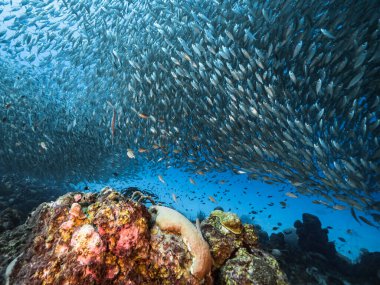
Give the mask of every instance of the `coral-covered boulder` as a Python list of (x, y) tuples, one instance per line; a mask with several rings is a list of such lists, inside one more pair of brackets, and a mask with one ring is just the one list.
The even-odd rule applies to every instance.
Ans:
[(10, 276), (11, 284), (69, 284), (141, 284), (141, 282), (150, 282), (151, 278), (146, 274), (147, 270), (142, 268), (150, 264), (149, 255), (150, 242), (149, 221), (150, 217), (145, 207), (128, 201), (123, 196), (106, 187), (99, 195), (93, 194), (70, 193), (60, 198), (55, 202), (44, 204), (32, 215), (37, 224), (34, 224), (30, 240), (25, 252), (17, 261)]
[(153, 218), (144, 205), (130, 201), (117, 192), (109, 188), (105, 188), (98, 194), (69, 193), (61, 197), (54, 202), (42, 204), (31, 216), (26, 226), (31, 232), (24, 248), (14, 253), (17, 257), (8, 267), (6, 277), (9, 284), (156, 284), (201, 284), (211, 272), (212, 261), (208, 245), (194, 225), (175, 210), (164, 207), (155, 206), (155, 209), (161, 209), (160, 214)]
[(240, 248), (237, 252), (234, 257), (226, 261), (226, 262), (221, 268), (218, 277), (217, 283), (222, 285), (226, 284), (231, 285), (246, 285), (250, 284), (271, 285), (286, 285), (287, 283), (286, 275), (281, 271), (277, 262), (274, 257), (258, 249), (249, 252), (244, 248)]
[(216, 210), (211, 213), (209, 217), (202, 222), (201, 227), (203, 235), (210, 246), (211, 253), (214, 260), (214, 266), (217, 268), (221, 267), (228, 258), (230, 258), (233, 252), (242, 247), (254, 247), (257, 245), (258, 239), (253, 226), (246, 224), (243, 225), (235, 213), (228, 212), (224, 212), (220, 210)]
[(0, 241), (5, 241), (7, 245), (0, 245), (0, 257), (4, 257), (6, 262), (0, 262), (0, 272), (5, 272), (5, 284), (55, 284), (59, 285), (100, 284), (136, 285), (141, 284), (161, 285), (165, 284), (192, 285), (211, 285), (216, 278), (218, 284), (249, 284), (253, 280), (259, 284), (281, 285), (282, 276), (274, 259), (257, 248), (257, 235), (253, 226), (242, 223), (236, 214), (216, 210), (200, 224), (195, 225), (174, 209), (155, 205), (148, 209), (141, 203), (132, 201), (134, 195), (129, 199), (107, 187), (99, 193), (68, 193), (60, 197), (54, 202), (41, 204), (31, 215), (26, 223), (8, 234), (0, 235)]
[(286, 276), (280, 269), (278, 264), (275, 258), (258, 248), (258, 234), (253, 225), (245, 224), (243, 225), (237, 215), (233, 213), (217, 210), (212, 212), (208, 218), (203, 221), (201, 226), (203, 235), (209, 244), (214, 261), (215, 271), (214, 273), (216, 284), (226, 284), (230, 285), (237, 284), (283, 285), (288, 284)]
[(192, 264), (192, 254), (189, 252), (180, 235), (162, 231), (159, 227), (155, 226), (152, 230), (151, 234), (151, 255), (154, 266), (150, 268), (151, 273), (155, 275), (158, 279), (162, 280), (162, 284), (199, 284), (199, 282), (191, 273), (189, 269)]

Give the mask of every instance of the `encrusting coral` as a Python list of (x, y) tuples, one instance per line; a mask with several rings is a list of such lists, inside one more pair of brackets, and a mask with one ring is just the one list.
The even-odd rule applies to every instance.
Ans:
[(219, 210), (215, 210), (211, 212), (210, 216), (214, 216), (219, 218), (219, 221), (223, 228), (235, 234), (240, 234), (242, 231), (243, 226), (240, 220), (236, 214), (230, 212), (226, 212)]
[[(149, 214), (144, 206), (128, 202), (118, 193), (106, 187), (100, 194), (89, 194), (69, 193), (60, 198), (55, 202), (42, 204), (32, 215), (38, 217), (37, 222), (33, 227), (31, 238), (22, 257), (17, 262), (10, 276), (11, 284), (68, 284), (104, 284), (108, 282), (113, 282), (121, 284), (138, 284), (140, 279), (149, 283), (151, 279), (138, 270), (141, 265), (149, 264)], [(134, 276), (139, 273), (139, 277)]]
[(288, 285), (286, 276), (280, 269), (276, 259), (258, 248), (258, 237), (253, 226), (248, 224), (243, 225), (236, 214), (219, 210), (215, 210), (201, 223), (202, 232), (209, 245), (214, 260), (215, 274), (215, 279), (217, 284), (239, 285), (244, 284), (277, 285)]
[[(34, 223), (30, 239), (26, 246), (24, 254), (17, 261), (12, 271), (9, 275), (10, 284), (79, 284), (201, 284), (203, 277), (211, 271), (211, 257), (207, 244), (191, 222), (184, 217), (176, 220), (176, 215), (181, 215), (172, 209), (171, 215), (174, 219), (170, 224), (174, 229), (176, 223), (182, 233), (176, 237), (171, 233), (160, 232), (153, 226), (149, 226), (152, 222), (151, 216), (144, 205), (129, 200), (110, 188), (105, 188), (98, 194), (69, 193), (61, 197), (55, 202), (42, 204), (32, 215)], [(157, 221), (162, 229), (168, 229), (163, 220), (164, 215), (162, 209), (156, 206), (159, 213)], [(168, 258), (169, 251), (173, 252), (172, 258)]]
[[(280, 272), (273, 258), (258, 259), (254, 253), (257, 242), (257, 237), (252, 225), (243, 225), (234, 213), (215, 212), (197, 227), (184, 216), (175, 210), (166, 207), (154, 205), (148, 209), (139, 201), (146, 200), (154, 201), (149, 197), (137, 192), (130, 200), (107, 186), (99, 193), (68, 193), (54, 202), (41, 204), (31, 215), (25, 226), (19, 228), (27, 233), (18, 243), (23, 245), (12, 252), (6, 272), (6, 284), (55, 284), (59, 285), (102, 284), (136, 285), (141, 284), (162, 285), (181, 284), (188, 285), (212, 284), (214, 279), (223, 284), (238, 284), (233, 282), (234, 275), (238, 273), (239, 280), (255, 280), (244, 268), (254, 269), (257, 276), (266, 277), (260, 280), (279, 280)], [(269, 273), (259, 272), (267, 268), (272, 268)], [(282, 284), (278, 283), (262, 283), (263, 285)], [(132, 199), (139, 195), (137, 203)], [(238, 251), (243, 254), (231, 254)], [(15, 241), (9, 241), (10, 246)], [(274, 264), (264, 265), (269, 262)]]
[(227, 260), (225, 264), (222, 266), (217, 278), (218, 284), (225, 285), (257, 284), (264, 285), (286, 285), (288, 284), (286, 276), (280, 269), (278, 264), (274, 257), (266, 253), (261, 250), (255, 249), (250, 252), (244, 248), (239, 248), (233, 258)]

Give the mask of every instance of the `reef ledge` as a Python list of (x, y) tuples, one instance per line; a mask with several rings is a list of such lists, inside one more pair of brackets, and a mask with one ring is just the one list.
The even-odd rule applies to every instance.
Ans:
[(196, 226), (175, 210), (160, 206), (147, 207), (143, 204), (135, 201), (106, 186), (100, 193), (88, 193), (72, 192), (59, 197), (56, 201), (42, 204), (33, 212), (25, 223), (0, 235), (0, 254), (2, 258), (0, 264), (1, 284), (119, 284), (247, 284), (280, 285), (288, 284), (286, 276), (281, 270), (275, 258), (259, 248), (257, 235), (253, 225), (243, 224), (233, 213), (217, 212), (212, 214)]

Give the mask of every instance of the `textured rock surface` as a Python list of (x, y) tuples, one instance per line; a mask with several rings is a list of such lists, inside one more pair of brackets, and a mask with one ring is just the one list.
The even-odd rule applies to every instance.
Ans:
[(277, 262), (274, 257), (258, 249), (258, 236), (253, 226), (248, 224), (243, 225), (237, 216), (233, 213), (216, 210), (211, 213), (209, 217), (202, 222), (202, 231), (210, 246), (211, 252), (214, 259), (216, 270), (214, 274), (215, 276), (216, 284), (240, 284), (281, 285), (288, 284), (285, 274), (281, 271)]
[[(214, 260), (214, 266), (217, 268), (221, 267), (227, 259), (231, 257), (234, 252), (241, 247), (254, 248), (257, 244), (258, 238), (254, 230), (253, 226), (248, 224), (242, 225), (240, 221), (235, 214), (218, 210), (212, 212), (210, 216), (202, 222), (201, 227), (203, 235), (207, 242), (209, 243), (212, 256)], [(235, 233), (228, 228), (239, 229), (234, 231), (239, 233)], [(229, 221), (227, 229), (225, 222), (223, 221)]]
[[(152, 231), (151, 242), (151, 254), (154, 266), (149, 270), (162, 277), (162, 284), (197, 284), (198, 283), (196, 278), (190, 274), (190, 271), (185, 269), (191, 267), (192, 261), (192, 257), (189, 251), (182, 250), (186, 247), (179, 235), (162, 232), (159, 227), (155, 226)], [(173, 280), (178, 280), (173, 283)], [(186, 279), (188, 283), (185, 282)]]
[[(118, 193), (109, 188), (105, 188), (100, 194), (69, 193), (61, 197), (55, 202), (42, 204), (33, 214), (28, 224), (33, 228), (26, 242), (26, 249), (15, 265), (10, 275), (10, 284), (77, 284), (198, 284), (202, 281), (193, 277), (190, 270), (192, 263), (192, 256), (180, 235), (176, 233), (163, 232), (156, 226), (149, 225), (153, 222), (145, 206), (128, 200)], [(13, 257), (23, 250), (15, 250)]]
[(278, 264), (274, 257), (260, 250), (251, 250), (251, 252), (244, 248), (240, 248), (236, 253), (234, 257), (226, 261), (226, 262), (221, 268), (218, 278), (217, 284), (240, 285), (256, 284), (265, 285), (283, 285), (288, 284), (285, 275), (280, 269)]
[(80, 200), (77, 194), (70, 193), (60, 198), (56, 202), (42, 205), (34, 215), (38, 218), (32, 233), (32, 238), (27, 246), (27, 250), (16, 264), (11, 276), (11, 281), (17, 284), (39, 284), (42, 280), (47, 284), (78, 284), (79, 280), (86, 284), (102, 284), (106, 282), (123, 282), (133, 284), (146, 277), (142, 273), (136, 276), (141, 264), (147, 264), (149, 245), (149, 216), (145, 207), (125, 201), (118, 193), (107, 189), (98, 196), (94, 194), (80, 194)]
[[(257, 236), (252, 225), (243, 225), (235, 214), (218, 211), (202, 222), (201, 228), (204, 240), (193, 224), (184, 217), (182, 222), (175, 218), (182, 226), (186, 224), (189, 231), (177, 230), (182, 228), (170, 219), (161, 219), (159, 224), (156, 215), (152, 216), (144, 205), (130, 201), (119, 193), (109, 188), (105, 188), (99, 194), (69, 193), (62, 196), (54, 202), (41, 204), (31, 215), (26, 224), (2, 234), (0, 240), (5, 243), (0, 246), (0, 253), (3, 261), (0, 265), (2, 274), (15, 257), (19, 256), (12, 270), (8, 270), (10, 284), (128, 284), (212, 284), (214, 279), (219, 284), (249, 284), (253, 280), (259, 280), (257, 284), (285, 284), (278, 280), (285, 280), (274, 259), (257, 248)], [(215, 261), (211, 273), (210, 262), (205, 262), (205, 270), (201, 270), (202, 275), (194, 274), (194, 242), (189, 242), (192, 232), (205, 243)], [(204, 280), (199, 279), (204, 274)]]

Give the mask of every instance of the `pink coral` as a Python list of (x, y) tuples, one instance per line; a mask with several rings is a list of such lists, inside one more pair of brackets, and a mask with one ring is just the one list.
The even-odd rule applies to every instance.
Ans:
[(85, 219), (86, 217), (86, 215), (82, 212), (82, 208), (81, 208), (80, 204), (76, 203), (73, 203), (71, 206), (69, 213), (70, 213), (71, 218)]
[(119, 267), (117, 265), (112, 267), (108, 269), (107, 268), (106, 277), (108, 279), (113, 279), (120, 271)]
[(72, 228), (74, 226), (74, 222), (73, 220), (69, 220), (61, 224), (60, 229), (64, 230), (68, 230)]
[(75, 202), (77, 202), (81, 200), (82, 196), (81, 194), (75, 194), (74, 197)]
[(63, 255), (67, 254), (67, 253), (69, 249), (69, 247), (65, 244), (58, 244), (55, 249), (55, 254), (59, 257), (63, 256)]
[(73, 249), (77, 254), (79, 263), (83, 265), (87, 265), (93, 262), (100, 263), (102, 259), (101, 254), (105, 251), (105, 247), (99, 234), (95, 230), (93, 226), (86, 224), (76, 230), (73, 235), (70, 244), (73, 248)]
[(138, 241), (139, 235), (139, 228), (133, 225), (127, 228), (125, 227), (120, 230), (120, 236), (116, 246), (116, 251), (119, 255), (123, 255), (131, 249), (134, 248)]

